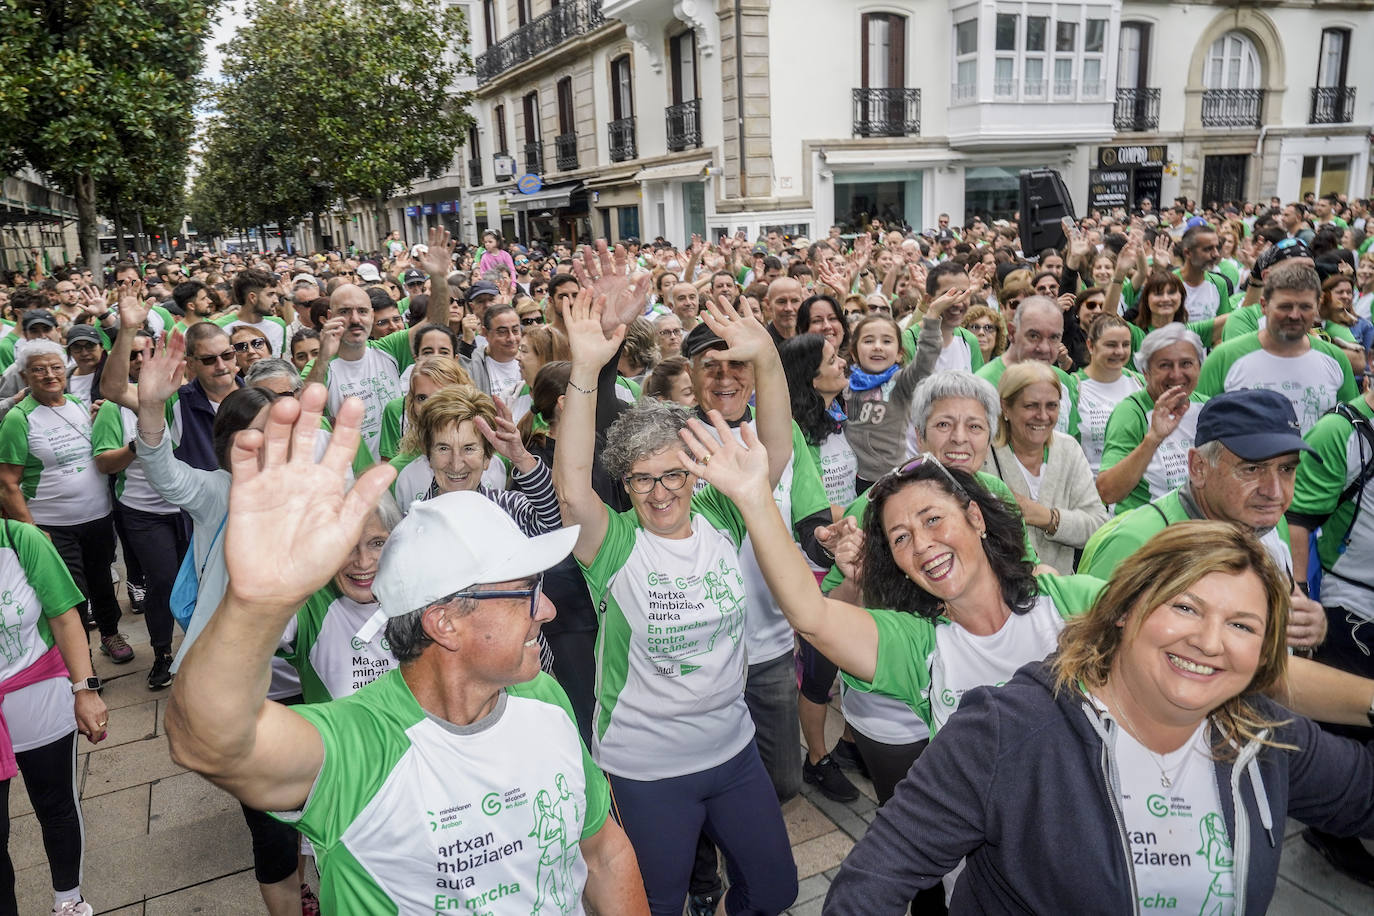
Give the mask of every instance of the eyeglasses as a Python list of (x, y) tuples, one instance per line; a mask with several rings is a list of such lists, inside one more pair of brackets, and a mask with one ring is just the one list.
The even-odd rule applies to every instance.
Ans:
[[(257, 350), (267, 350), (269, 345), (267, 340), (263, 338), (253, 338), (232, 343), (233, 350), (240, 353), (248, 353), (250, 348)], [(204, 363), (211, 366), (214, 363)]]
[(627, 475), (624, 479), (625, 484), (632, 492), (642, 495), (646, 495), (652, 492), (657, 484), (662, 484), (665, 490), (672, 491), (680, 490), (686, 483), (689, 473), (685, 470), (677, 469), (658, 476), (643, 474), (637, 474)]
[(474, 589), (468, 589), (457, 591), (435, 603), (444, 604), (456, 599), (466, 599), (479, 600), (505, 598), (529, 598), (529, 614), (531, 619), (536, 617), (542, 592), (543, 574), (541, 573), (536, 576), (534, 584), (530, 587), (525, 589), (496, 589), (492, 590)]
[(213, 367), (219, 362), (233, 363), (235, 361), (234, 352), (232, 348), (218, 354), (205, 356), (193, 357), (206, 367)]
[(923, 466), (932, 466), (940, 472), (948, 481), (956, 493), (964, 499), (971, 501), (971, 496), (934, 454), (927, 452), (923, 452), (888, 472), (881, 480), (886, 480), (890, 478), (898, 478), (909, 475)]
[(544, 319), (539, 316), (522, 317), (520, 320), (521, 325), (526, 327), (530, 326), (541, 325), (545, 323)]
[(34, 365), (29, 365), (25, 371), (29, 374), (37, 377), (60, 376), (64, 376), (66, 371), (64, 366)]
[(968, 330), (976, 334), (981, 333), (991, 333), (996, 330), (996, 326), (991, 323), (975, 323), (967, 327)]
[(681, 328), (667, 328), (665, 329), (659, 329), (658, 332), (659, 336), (672, 338), (677, 337), (682, 337), (684, 332)]

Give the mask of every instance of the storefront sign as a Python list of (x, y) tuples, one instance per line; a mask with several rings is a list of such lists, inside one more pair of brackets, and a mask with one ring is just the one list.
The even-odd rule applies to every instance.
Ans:
[(1089, 175), (1088, 208), (1111, 208), (1128, 206), (1130, 199), (1130, 171), (1124, 170), (1091, 169)]
[(522, 175), (517, 179), (515, 184), (518, 191), (523, 194), (533, 194), (542, 189), (543, 185), (541, 176), (533, 173), (527, 173)]
[(406, 216), (414, 218), (420, 215), (420, 206), (406, 206), (405, 210)]
[(1098, 148), (1098, 167), (1104, 169), (1150, 166), (1161, 167), (1168, 161), (1168, 149), (1166, 145), (1142, 146), (1107, 146)]
[(439, 214), (456, 212), (457, 206), (457, 201), (440, 201), (438, 205)]
[(424, 215), (434, 215), (436, 211), (435, 209), (435, 205), (431, 203), (423, 204), (422, 211)]

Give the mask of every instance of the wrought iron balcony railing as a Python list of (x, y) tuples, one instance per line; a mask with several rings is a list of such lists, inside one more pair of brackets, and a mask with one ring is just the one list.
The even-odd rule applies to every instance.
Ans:
[(1157, 130), (1159, 121), (1160, 88), (1117, 88), (1114, 112), (1114, 126), (1118, 132), (1135, 132)]
[(611, 121), (608, 126), (610, 159), (614, 162), (618, 162), (634, 159), (637, 155), (636, 132), (635, 118), (632, 116)]
[(700, 120), (700, 99), (694, 99), (669, 106), (665, 109), (667, 148), (671, 151), (680, 151), (701, 146), (702, 138)]
[(853, 133), (860, 137), (895, 137), (920, 135), (920, 90), (913, 88), (854, 88), (852, 92), (853, 98)]
[(1202, 107), (1202, 124), (1207, 127), (1259, 128), (1265, 91), (1261, 89), (1208, 89), (1203, 92)]
[(537, 174), (543, 174), (544, 158), (544, 145), (542, 141), (524, 143), (524, 163), (526, 172)]
[(506, 36), (477, 57), (475, 67), (478, 84), (488, 82), (508, 70), (558, 46), (568, 40), (591, 31), (605, 23), (600, 0), (565, 0)]
[(476, 187), (483, 185), (482, 163), (480, 158), (468, 160), (468, 172), (469, 186)]
[(1355, 96), (1356, 92), (1355, 87), (1313, 87), (1312, 92), (1311, 107), (1309, 123), (1322, 124), (1348, 123), (1353, 120)]
[(576, 132), (569, 132), (555, 136), (556, 163), (559, 171), (571, 171), (578, 169), (578, 159), (577, 136)]

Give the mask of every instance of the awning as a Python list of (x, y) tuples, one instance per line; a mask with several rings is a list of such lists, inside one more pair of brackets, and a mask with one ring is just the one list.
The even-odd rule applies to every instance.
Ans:
[(532, 194), (512, 194), (506, 200), (512, 211), (525, 211), (533, 209), (556, 209), (569, 206), (572, 195), (582, 187), (582, 182), (575, 182), (564, 185), (548, 188)]
[(674, 179), (699, 178), (704, 169), (711, 164), (711, 159), (704, 159), (695, 161), (677, 162), (644, 169), (635, 174), (634, 180), (638, 182), (670, 180)]
[(637, 183), (638, 168), (632, 165), (628, 168), (624, 168), (606, 172), (587, 179), (585, 185), (588, 190), (599, 190), (619, 185), (627, 185)]

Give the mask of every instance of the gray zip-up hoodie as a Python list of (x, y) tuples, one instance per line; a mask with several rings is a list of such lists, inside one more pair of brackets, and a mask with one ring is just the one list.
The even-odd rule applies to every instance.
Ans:
[[(1122, 816), (1115, 756), (1115, 725), (1080, 694), (1054, 695), (1047, 661), (1024, 666), (1005, 687), (976, 689), (965, 694), (959, 709), (917, 762), (837, 873), (824, 906), (824, 914), (903, 914), (916, 889), (933, 886), (962, 859), (968, 860), (951, 899), (950, 913), (1030, 913), (1121, 914), (1139, 911), (1135, 875)], [(1289, 816), (1336, 835), (1374, 837), (1374, 747), (1323, 733), (1315, 724), (1260, 696), (1251, 700), (1263, 716), (1280, 723), (1271, 740), (1298, 748), (1288, 751), (1251, 741), (1234, 760), (1214, 763), (1223, 816), (1234, 851), (1235, 914), (1264, 913), (1272, 897), (1279, 865), (1284, 817)]]

